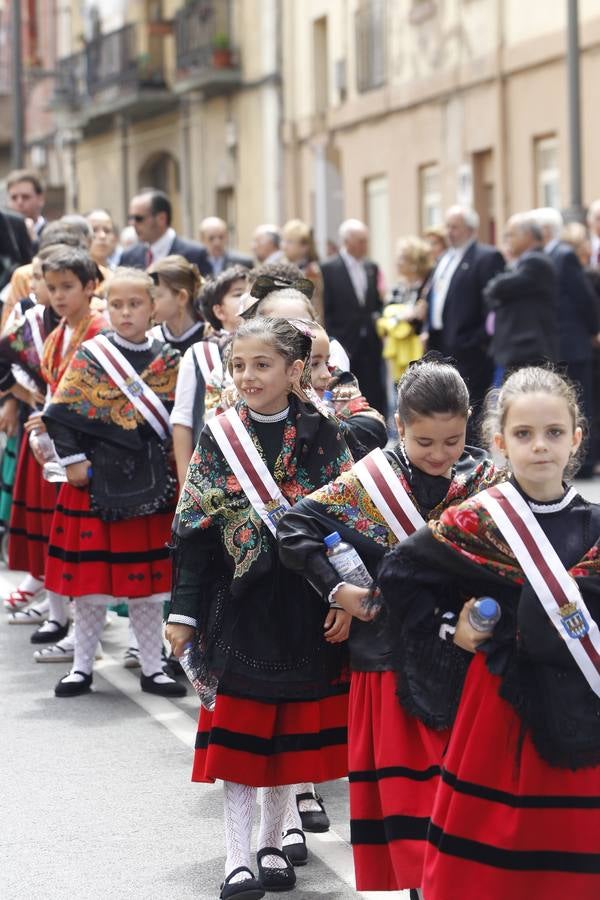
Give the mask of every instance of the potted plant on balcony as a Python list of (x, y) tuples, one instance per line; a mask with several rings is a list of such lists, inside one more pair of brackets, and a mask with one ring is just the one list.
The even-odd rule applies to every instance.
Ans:
[(214, 68), (230, 68), (232, 64), (232, 57), (229, 36), (224, 32), (219, 32), (215, 34), (212, 43), (212, 63)]

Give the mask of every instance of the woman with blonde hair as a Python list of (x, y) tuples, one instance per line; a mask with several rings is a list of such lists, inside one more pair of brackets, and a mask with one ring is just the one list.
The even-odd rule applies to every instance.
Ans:
[(419, 359), (423, 354), (423, 344), (419, 336), (420, 331), (427, 314), (427, 306), (425, 298), (426, 290), (433, 267), (433, 261), (430, 248), (427, 242), (415, 236), (409, 236), (398, 241), (396, 252), (396, 260), (399, 279), (389, 296), (381, 318), (377, 321), (377, 329), (381, 337), (385, 338), (383, 357), (389, 361), (391, 376), (397, 382), (411, 361)]

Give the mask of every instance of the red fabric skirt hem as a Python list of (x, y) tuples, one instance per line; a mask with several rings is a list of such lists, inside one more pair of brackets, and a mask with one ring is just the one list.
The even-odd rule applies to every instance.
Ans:
[(171, 562), (167, 545), (170, 539), (173, 511), (106, 523), (90, 510), (89, 490), (75, 488), (68, 484), (62, 484), (51, 524), (46, 571), (46, 587), (62, 595), (78, 597), (93, 594), (104, 594), (120, 598), (140, 598), (171, 591)]
[(349, 708), (349, 763), (351, 834), (357, 890), (388, 891), (419, 887), (421, 883), (428, 825), (439, 780), (441, 758), (449, 736), (449, 731), (435, 732), (404, 711), (396, 695), (396, 673), (390, 672), (352, 672)]
[(583, 900), (600, 898), (600, 765), (574, 771), (549, 765), (540, 757), (527, 733), (519, 750), (522, 723), (512, 707), (499, 696), (500, 679), (488, 672), (483, 655), (479, 653), (471, 664), (446, 755), (434, 806), (425, 860), (423, 890), (428, 900), (528, 900), (532, 897), (560, 900), (567, 896)]
[(41, 466), (37, 463), (30, 448), (28, 436), (24, 434), (20, 446), (14, 485), (9, 527), (9, 557), (8, 566), (10, 570), (24, 571), (43, 578), (46, 563), (48, 540), (57, 497), (57, 486), (43, 479)]
[(258, 787), (269, 787), (300, 782), (322, 782), (344, 777), (347, 773), (347, 719), (348, 697), (346, 693), (317, 700), (272, 702), (242, 698), (219, 692), (213, 713), (201, 708), (199, 719), (191, 781), (211, 783), (218, 779)]

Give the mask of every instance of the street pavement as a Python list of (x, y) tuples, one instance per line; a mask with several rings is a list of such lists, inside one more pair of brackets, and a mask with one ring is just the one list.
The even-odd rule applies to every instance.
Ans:
[[(3, 761), (0, 788), (0, 896), (5, 900), (193, 900), (215, 900), (223, 874), (224, 850), (220, 786), (191, 784), (190, 773), (198, 703), (192, 695), (176, 702), (141, 693), (138, 670), (124, 670), (122, 660), (127, 643), (126, 620), (114, 617), (102, 636), (104, 657), (96, 663), (93, 694), (73, 699), (55, 699), (52, 688), (69, 665), (35, 663), (32, 658), (31, 626), (10, 626), (0, 621), (0, 694), (2, 701), (0, 756)], [(408, 892), (360, 893), (355, 890), (349, 840), (347, 784), (345, 780), (322, 786), (333, 829), (326, 835), (309, 835), (310, 864), (297, 870), (298, 886), (290, 896), (303, 900), (326, 900), (408, 898)], [(5, 594), (20, 581), (20, 573), (0, 571), (0, 594)], [(600, 480), (577, 483), (588, 498), (600, 502)]]
[[(55, 699), (52, 689), (69, 664), (37, 664), (32, 659), (31, 626), (10, 626), (0, 621), (0, 694), (2, 698), (0, 753), (3, 762), (0, 786), (1, 835), (0, 896), (5, 900), (191, 900), (217, 899), (224, 868), (221, 786), (191, 784), (190, 775), (198, 705), (193, 695), (177, 702), (141, 693), (138, 670), (124, 670), (122, 660), (127, 644), (126, 620), (115, 617), (102, 635), (103, 659), (96, 663), (93, 694), (71, 699)], [(329, 834), (309, 836), (309, 864), (297, 870), (298, 884), (291, 896), (304, 900), (384, 897), (408, 898), (408, 892), (367, 894), (355, 892), (349, 838), (347, 780), (321, 786), (333, 825)], [(17, 585), (21, 575), (1, 569), (0, 594)]]

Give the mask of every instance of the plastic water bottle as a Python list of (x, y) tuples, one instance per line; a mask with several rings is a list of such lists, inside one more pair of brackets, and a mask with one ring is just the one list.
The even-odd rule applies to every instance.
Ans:
[(342, 541), (338, 532), (334, 532), (324, 538), (324, 543), (327, 549), (327, 556), (338, 574), (344, 582), (364, 588), (370, 588), (372, 584), (372, 578), (356, 550), (350, 545)]
[(202, 706), (209, 711), (213, 711), (215, 707), (217, 687), (218, 683), (217, 679), (211, 676), (201, 678), (197, 665), (194, 659), (194, 648), (193, 644), (189, 643), (184, 647), (184, 652), (178, 660), (184, 672), (194, 689), (200, 700)]
[(498, 603), (494, 598), (488, 597), (482, 597), (477, 600), (474, 605), (469, 611), (468, 616), (469, 623), (473, 629), (479, 632), (488, 632), (493, 630), (495, 626), (501, 618), (501, 609)]
[(322, 404), (325, 410), (335, 416), (336, 411), (333, 392), (328, 390), (323, 391)]

